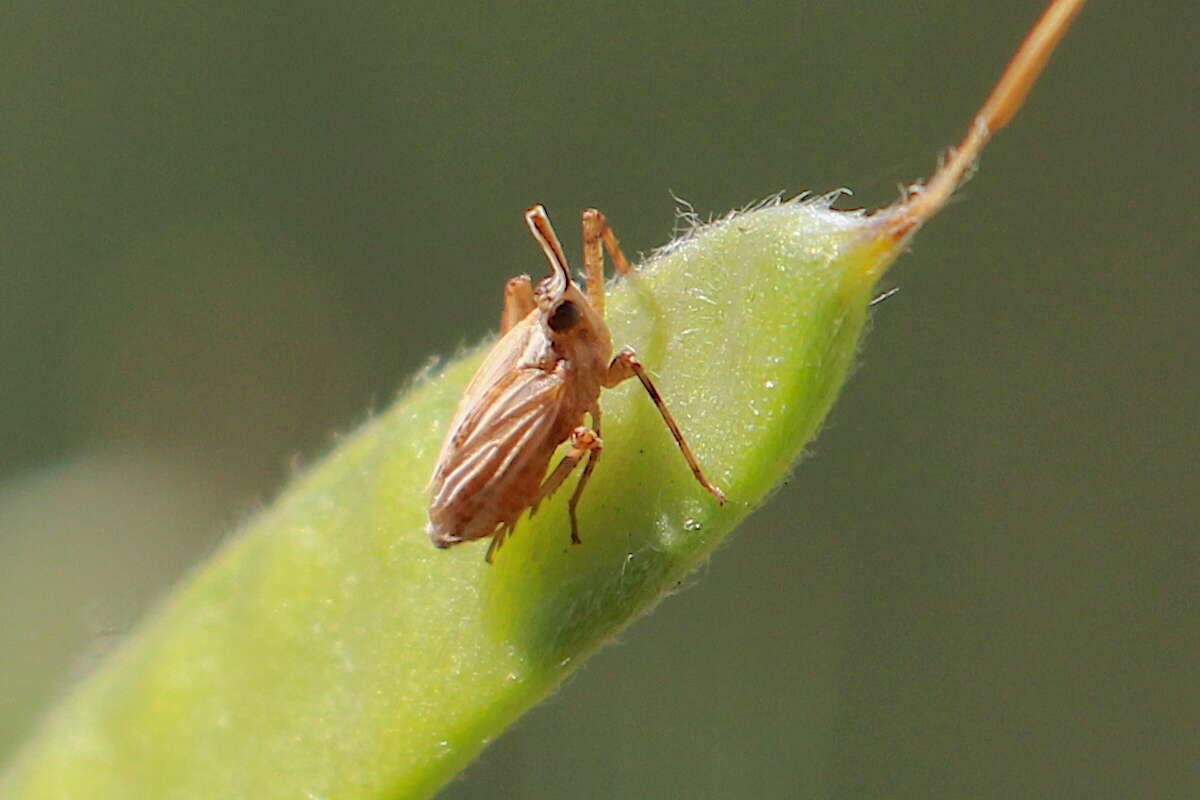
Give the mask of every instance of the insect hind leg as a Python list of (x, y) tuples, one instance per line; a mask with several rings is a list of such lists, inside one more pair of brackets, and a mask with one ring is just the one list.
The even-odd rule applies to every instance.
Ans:
[(511, 535), (515, 527), (515, 523), (506, 523), (497, 527), (492, 536), (491, 541), (485, 555), (485, 562), (489, 564), (493, 564), (494, 555), (503, 543), (507, 537)]

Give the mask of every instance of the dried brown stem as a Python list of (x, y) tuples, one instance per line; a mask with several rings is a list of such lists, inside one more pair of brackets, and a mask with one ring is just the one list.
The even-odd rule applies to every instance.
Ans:
[(889, 235), (897, 241), (907, 238), (943, 207), (971, 169), (990, 137), (1009, 122), (1021, 106), (1056, 46), (1086, 0), (1053, 0), (1027, 36), (986, 101), (974, 118), (969, 130), (960, 145), (952, 150), (927, 184), (913, 188), (913, 193), (909, 198), (894, 208), (887, 221)]

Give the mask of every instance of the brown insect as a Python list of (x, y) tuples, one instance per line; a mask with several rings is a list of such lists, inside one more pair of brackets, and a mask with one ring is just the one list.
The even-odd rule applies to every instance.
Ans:
[[(723, 505), (724, 494), (707, 480), (677, 425), (633, 350), (625, 347), (613, 358), (611, 336), (604, 317), (604, 250), (608, 252), (619, 275), (633, 272), (604, 216), (593, 208), (582, 215), (586, 294), (572, 282), (562, 247), (541, 204), (525, 211), (526, 223), (549, 263), (551, 273), (534, 287), (528, 275), (515, 276), (506, 286), (500, 338), (469, 383), (452, 421), (429, 485), (430, 496), (428, 532), (434, 545), (440, 548), (492, 536), (486, 559), (489, 563), (525, 508), (535, 512), (540, 503), (554, 493), (586, 454), (588, 460), (568, 504), (572, 543), (580, 544), (576, 508), (602, 451), (600, 392), (636, 375), (658, 409), (698, 482)], [(546, 471), (556, 448), (569, 438), (571, 446), (550, 475)], [(582, 425), (585, 413), (591, 417), (591, 427)]]

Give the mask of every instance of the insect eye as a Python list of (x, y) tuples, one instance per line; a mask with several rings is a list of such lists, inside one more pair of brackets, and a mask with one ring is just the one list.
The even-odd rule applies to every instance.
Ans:
[(547, 323), (550, 329), (555, 332), (559, 332), (571, 328), (579, 322), (581, 315), (580, 311), (575, 303), (568, 301), (564, 301), (558, 305), (548, 318)]

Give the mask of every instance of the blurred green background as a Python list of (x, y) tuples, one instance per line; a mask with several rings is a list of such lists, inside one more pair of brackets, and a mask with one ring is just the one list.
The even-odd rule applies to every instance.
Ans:
[[(431, 354), (449, 355), (495, 328), (505, 278), (542, 267), (519, 216), (534, 201), (547, 203), (574, 254), (579, 211), (603, 208), (631, 253), (670, 239), (675, 193), (714, 215), (780, 190), (855, 188), (848, 206), (890, 203), (899, 184), (928, 174), (941, 148), (954, 143), (1043, 3), (866, 2), (521, 4), (28, 2), (9, 3), (0, 33), (0, 226), (0, 759), (6, 759), (44, 712), (126, 634), (155, 599), (301, 466), (389, 400)], [(1141, 7), (1097, 2), (1085, 10), (1023, 112), (985, 155), (981, 171), (886, 280), (903, 290), (878, 308), (861, 366), (808, 461), (693, 582), (517, 725), (443, 794), (456, 800), (491, 797), (1188, 797), (1200, 795), (1200, 501), (1196, 489), (1200, 278), (1192, 194), (1197, 175), (1197, 62), (1189, 40), (1200, 6), (1179, 1)]]

